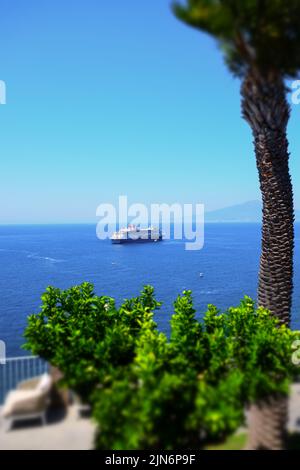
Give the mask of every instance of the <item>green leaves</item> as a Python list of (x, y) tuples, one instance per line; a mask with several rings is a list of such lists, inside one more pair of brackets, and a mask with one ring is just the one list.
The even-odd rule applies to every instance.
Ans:
[(92, 404), (94, 417), (98, 424), (96, 447), (103, 449), (136, 449), (155, 448), (159, 449), (198, 448), (205, 442), (223, 438), (234, 431), (243, 423), (245, 406), (251, 402), (274, 395), (287, 394), (292, 379), (298, 375), (298, 368), (292, 363), (293, 346), (300, 337), (300, 333), (283, 326), (264, 309), (256, 309), (253, 301), (246, 296), (238, 307), (221, 312), (211, 304), (202, 321), (196, 314), (191, 291), (186, 291), (175, 300), (170, 336), (159, 331), (153, 318), (154, 310), (162, 305), (155, 299), (153, 287), (146, 286), (140, 296), (125, 301), (118, 309), (113, 299), (104, 296), (96, 297), (92, 285), (86, 283), (64, 291), (49, 287), (43, 295), (40, 314), (29, 316), (25, 336), (27, 340), (26, 348), (41, 356), (60, 369), (64, 376), (63, 382)]
[(173, 11), (178, 18), (187, 24), (211, 35), (216, 38), (225, 55), (225, 59), (233, 73), (243, 77), (249, 68), (254, 68), (264, 74), (279, 74), (290, 77), (296, 77), (300, 67), (300, 5), (299, 0), (187, 0), (182, 2), (176, 1), (173, 5)]
[(112, 376), (117, 367), (125, 366), (133, 360), (136, 341), (143, 328), (155, 329), (152, 310), (161, 306), (154, 298), (154, 289), (146, 286), (139, 297), (125, 301), (119, 309), (116, 308), (114, 299), (104, 296), (99, 297), (95, 295), (93, 285), (85, 282), (81, 285), (63, 291), (49, 286), (42, 296), (42, 304), (40, 314), (29, 316), (25, 336), (27, 342), (24, 347), (33, 353), (42, 357), (61, 370), (64, 375), (64, 383), (70, 385), (86, 400), (90, 400), (95, 387), (107, 376)]

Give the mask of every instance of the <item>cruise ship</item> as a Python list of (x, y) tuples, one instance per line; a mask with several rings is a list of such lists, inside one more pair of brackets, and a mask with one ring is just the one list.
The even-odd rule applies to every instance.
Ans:
[(158, 229), (153, 227), (144, 228), (140, 228), (140, 226), (130, 225), (126, 228), (123, 228), (113, 234), (111, 238), (112, 243), (115, 244), (138, 243), (153, 242), (163, 241), (162, 231)]

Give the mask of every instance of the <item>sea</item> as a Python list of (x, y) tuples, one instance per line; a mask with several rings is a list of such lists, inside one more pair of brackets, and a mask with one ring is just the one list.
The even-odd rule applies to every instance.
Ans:
[[(28, 315), (39, 312), (41, 302), (40, 298), (46, 287), (50, 285), (64, 289), (88, 281), (93, 283), (97, 294), (113, 296), (119, 305), (123, 299), (138, 295), (145, 284), (154, 285), (157, 299), (163, 302), (163, 306), (155, 315), (159, 328), (167, 333), (169, 329), (169, 323), (173, 310), (173, 303), (177, 296), (187, 289), (192, 291), (196, 310), (199, 317), (203, 316), (209, 304), (214, 304), (221, 310), (238, 304), (245, 294), (256, 298), (259, 263), (261, 228), (259, 224), (205, 224), (205, 247), (200, 251), (185, 251), (185, 241), (167, 240), (160, 243), (121, 245), (114, 245), (108, 240), (102, 241), (97, 238), (95, 225), (22, 225), (0, 226), (0, 339), (6, 343), (7, 357), (14, 357), (29, 354), (21, 348), (24, 341), (23, 334)], [(292, 327), (300, 330), (300, 224), (296, 224), (295, 289), (292, 319)]]

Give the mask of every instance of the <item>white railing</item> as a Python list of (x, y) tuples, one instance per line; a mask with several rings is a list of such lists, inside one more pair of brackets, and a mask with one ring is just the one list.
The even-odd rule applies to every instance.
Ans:
[(20, 357), (6, 358), (6, 362), (4, 365), (0, 365), (0, 405), (3, 403), (8, 392), (15, 389), (18, 384), (22, 381), (30, 379), (38, 376), (48, 371), (49, 367), (48, 363), (42, 359), (38, 357), (34, 356), (22, 356)]

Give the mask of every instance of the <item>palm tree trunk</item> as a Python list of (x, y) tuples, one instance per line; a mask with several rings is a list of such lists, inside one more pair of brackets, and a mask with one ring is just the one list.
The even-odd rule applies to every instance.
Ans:
[(251, 406), (249, 410), (248, 419), (249, 435), (247, 445), (247, 450), (283, 450), (285, 447), (286, 437), (286, 423), (288, 412), (288, 401), (285, 397), (281, 398), (274, 397), (270, 397), (269, 400), (265, 400)]
[[(263, 77), (251, 71), (245, 79), (242, 88), (242, 106), (243, 116), (250, 125), (253, 132), (257, 165), (263, 202), (262, 252), (261, 256), (258, 293), (258, 304), (268, 309), (278, 318), (280, 323), (290, 324), (293, 287), (294, 220), (293, 191), (289, 168), (289, 157), (287, 135), (287, 128), (290, 112), (286, 97), (286, 88), (281, 76)], [(253, 407), (250, 414), (249, 427), (250, 436), (249, 447), (254, 448), (266, 448), (277, 449), (284, 446), (283, 435), (287, 420), (287, 406), (282, 406), (282, 400), (278, 400), (276, 405), (267, 401)], [(274, 409), (272, 414), (269, 409)]]

